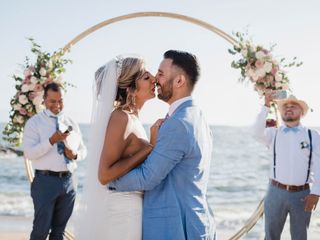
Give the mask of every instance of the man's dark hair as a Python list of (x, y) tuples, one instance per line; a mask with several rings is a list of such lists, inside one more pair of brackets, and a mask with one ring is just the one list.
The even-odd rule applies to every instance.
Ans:
[(190, 53), (182, 51), (174, 50), (168, 50), (168, 51), (164, 53), (164, 58), (167, 59), (172, 59), (172, 64), (180, 68), (186, 73), (188, 78), (189, 78), (192, 89), (198, 80), (200, 73), (200, 68), (198, 64), (196, 56)]
[(56, 92), (61, 92), (63, 88), (62, 87), (61, 85), (54, 82), (53, 82), (49, 84), (44, 88), (44, 98), (48, 97), (47, 96), (47, 92), (50, 90)]

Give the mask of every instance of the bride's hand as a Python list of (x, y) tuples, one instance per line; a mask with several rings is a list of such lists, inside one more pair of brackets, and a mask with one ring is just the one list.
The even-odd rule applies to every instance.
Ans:
[(150, 143), (153, 147), (156, 143), (157, 135), (160, 127), (164, 121), (164, 119), (159, 119), (151, 126), (150, 131)]

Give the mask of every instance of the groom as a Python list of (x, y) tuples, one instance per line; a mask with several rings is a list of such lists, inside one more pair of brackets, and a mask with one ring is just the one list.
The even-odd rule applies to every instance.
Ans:
[(143, 240), (163, 240), (206, 239), (215, 240), (215, 225), (212, 212), (208, 205), (206, 195), (210, 169), (210, 162), (212, 158), (212, 138), (210, 129), (204, 118), (203, 114), (193, 101), (191, 95), (199, 76), (199, 68), (196, 57), (190, 53), (170, 50), (164, 54), (164, 58), (160, 65), (156, 78), (158, 91), (158, 98), (166, 102), (170, 105), (168, 114), (159, 131), (156, 144), (152, 152), (143, 164), (122, 177), (109, 184), (109, 189), (117, 191), (137, 191), (144, 190), (143, 235)]

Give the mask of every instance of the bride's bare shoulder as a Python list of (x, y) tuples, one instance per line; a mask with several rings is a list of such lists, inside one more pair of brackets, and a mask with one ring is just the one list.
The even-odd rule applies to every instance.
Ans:
[(128, 123), (128, 118), (129, 118), (127, 113), (124, 111), (120, 109), (118, 109), (114, 110), (111, 114), (109, 124), (122, 125), (122, 124), (125, 125)]

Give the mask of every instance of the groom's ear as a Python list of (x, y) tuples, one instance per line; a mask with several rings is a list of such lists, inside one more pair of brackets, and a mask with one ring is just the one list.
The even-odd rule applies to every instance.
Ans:
[(183, 74), (179, 74), (179, 76), (178, 74), (175, 80), (176, 87), (181, 87), (186, 84), (186, 79), (184, 75)]

